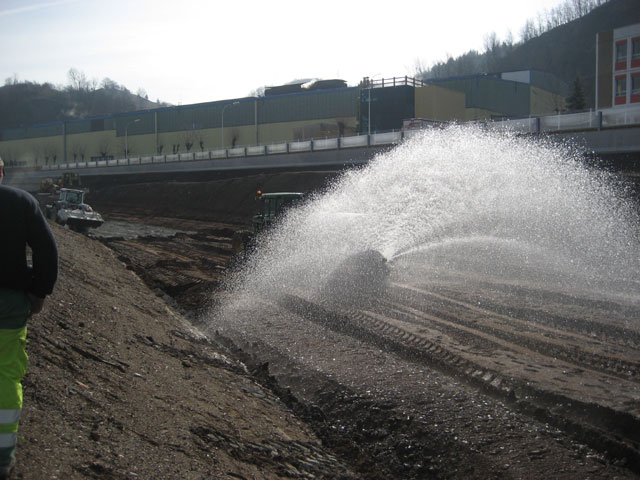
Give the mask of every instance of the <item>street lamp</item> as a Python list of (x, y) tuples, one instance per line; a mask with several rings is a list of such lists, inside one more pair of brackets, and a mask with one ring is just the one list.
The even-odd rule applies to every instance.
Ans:
[(241, 103), (239, 101), (235, 101), (233, 102), (228, 104), (223, 107), (221, 115), (221, 147), (224, 148), (224, 113), (227, 107)]
[(127, 161), (129, 159), (128, 138), (128, 128), (131, 124), (140, 122), (141, 120), (142, 119), (138, 118), (127, 123), (125, 127), (125, 153)]
[(380, 75), (380, 73), (379, 73), (369, 78), (368, 99), (368, 134), (370, 137), (371, 133), (371, 91), (373, 83), (373, 80), (375, 77)]

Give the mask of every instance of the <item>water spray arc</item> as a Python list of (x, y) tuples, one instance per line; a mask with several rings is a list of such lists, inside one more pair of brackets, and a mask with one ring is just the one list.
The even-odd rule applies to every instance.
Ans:
[(350, 257), (368, 251), (379, 251), (394, 272), (418, 263), (437, 271), (452, 270), (528, 282), (555, 283), (567, 287), (636, 295), (640, 285), (640, 247), (637, 209), (610, 175), (587, 169), (573, 150), (535, 140), (484, 131), (473, 127), (456, 126), (445, 129), (433, 129), (376, 158), (366, 168), (346, 173), (326, 193), (311, 200), (288, 215), (275, 230), (261, 240), (259, 252), (233, 280), (234, 287), (244, 289), (261, 288), (259, 282), (268, 282), (271, 292), (293, 288), (310, 296), (320, 291), (339, 266)]

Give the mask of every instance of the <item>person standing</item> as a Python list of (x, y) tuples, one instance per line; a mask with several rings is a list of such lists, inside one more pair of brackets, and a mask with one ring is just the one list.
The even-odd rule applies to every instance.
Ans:
[[(8, 478), (15, 464), (15, 454), (18, 426), (22, 408), (22, 388), (21, 381), (26, 372), (28, 361), (26, 350), (27, 319), (42, 310), (46, 296), (52, 293), (58, 275), (58, 255), (56, 242), (36, 200), (27, 192), (1, 184), (4, 176), (4, 164), (0, 158), (0, 480)], [(31, 250), (31, 267), (28, 262), (27, 245)]]

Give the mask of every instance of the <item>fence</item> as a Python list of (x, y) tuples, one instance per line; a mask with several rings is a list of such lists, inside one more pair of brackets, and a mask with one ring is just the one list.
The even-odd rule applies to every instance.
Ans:
[(640, 105), (623, 109), (613, 108), (587, 112), (539, 117), (532, 117), (520, 119), (511, 119), (491, 122), (492, 127), (498, 130), (507, 130), (527, 133), (558, 132), (565, 132), (589, 130), (599, 130), (616, 127), (625, 126), (640, 125)]

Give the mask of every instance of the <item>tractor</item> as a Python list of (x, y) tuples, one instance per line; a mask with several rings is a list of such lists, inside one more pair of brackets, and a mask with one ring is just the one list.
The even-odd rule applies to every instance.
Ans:
[(101, 215), (93, 210), (88, 204), (84, 203), (84, 191), (80, 190), (61, 188), (59, 192), (59, 199), (52, 203), (47, 204), (45, 208), (46, 217), (62, 225), (67, 225), (70, 229), (85, 233), (89, 228), (97, 228), (103, 224), (103, 219)]
[(260, 210), (252, 219), (252, 230), (241, 230), (234, 232), (232, 239), (232, 251), (234, 256), (240, 256), (253, 248), (256, 235), (273, 224), (282, 214), (285, 210), (300, 203), (303, 197), (303, 193), (293, 192), (263, 193), (258, 190), (256, 198), (260, 203)]

